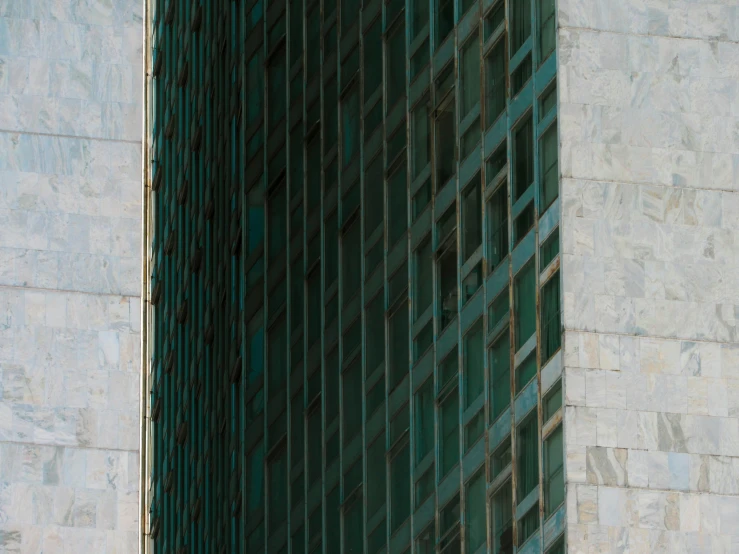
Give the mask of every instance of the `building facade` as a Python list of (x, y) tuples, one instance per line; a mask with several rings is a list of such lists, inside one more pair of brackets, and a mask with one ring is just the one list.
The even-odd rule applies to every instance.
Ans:
[(142, 35), (143, 11), (139, 1), (96, 2), (14, 0), (0, 2), (0, 314), (0, 552), (29, 554), (78, 552), (130, 554), (137, 551), (139, 540), (139, 450), (141, 242)]
[(736, 92), (739, 79), (739, 7), (727, 2), (555, 0), (223, 0), (183, 2), (152, 0), (147, 11), (149, 64), (145, 229), (147, 310), (143, 340), (147, 486), (142, 494), (145, 552), (395, 553), (732, 552), (739, 549), (739, 469), (738, 368), (735, 279), (737, 176)]

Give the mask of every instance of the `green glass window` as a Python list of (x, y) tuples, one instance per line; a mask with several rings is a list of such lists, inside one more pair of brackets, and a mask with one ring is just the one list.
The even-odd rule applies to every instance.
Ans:
[(539, 12), (539, 44), (540, 52), (539, 59), (543, 61), (554, 51), (556, 42), (555, 7), (555, 0), (538, 0)]
[(527, 512), (524, 516), (519, 519), (518, 524), (520, 539), (521, 543), (523, 543), (529, 539), (539, 529), (539, 512), (538, 505), (536, 505)]
[(540, 98), (540, 102), (539, 117), (540, 121), (544, 119), (548, 115), (550, 111), (556, 107), (557, 99), (557, 92), (556, 83), (551, 86), (544, 92)]
[(247, 126), (254, 124), (257, 120), (263, 116), (263, 101), (264, 73), (262, 69), (262, 60), (261, 55), (257, 52), (247, 63), (247, 85), (253, 93), (248, 95), (248, 101), (246, 105), (246, 122)]
[(411, 34), (411, 41), (421, 32), (428, 23), (429, 19), (429, 0), (411, 0)]
[(414, 221), (423, 213), (430, 203), (431, 197), (431, 181), (427, 180), (418, 190), (413, 198), (413, 207), (412, 205), (413, 212), (412, 216)]
[(311, 411), (308, 415), (308, 477), (309, 489), (320, 481), (323, 466), (322, 453), (322, 438), (321, 413), (320, 408)]
[(302, 525), (293, 533), (291, 538), (292, 554), (301, 554), (305, 552), (305, 526)]
[(451, 243), (439, 257), (438, 265), (441, 311), (441, 329), (445, 328), (453, 319), (457, 313), (458, 288), (457, 285), (457, 260), (456, 243)]
[(559, 253), (559, 228), (556, 228), (546, 239), (540, 248), (540, 266), (542, 269), (547, 267), (556, 257)]
[(458, 463), (460, 454), (459, 449), (459, 397), (457, 389), (455, 389), (443, 399), (440, 406), (440, 470), (441, 476), (445, 475)]
[(281, 122), (285, 115), (286, 99), (285, 95), (286, 81), (286, 61), (284, 45), (270, 57), (268, 69), (269, 107), (268, 111), (270, 129), (274, 129), (279, 122)]
[(499, 475), (510, 465), (512, 459), (511, 440), (509, 435), (497, 449), (494, 452), (491, 457), (491, 466), (492, 478), (494, 479)]
[(348, 368), (344, 371), (342, 376), (343, 422), (343, 436), (345, 444), (349, 442), (359, 434), (361, 430), (362, 406), (361, 364), (356, 361)]
[(327, 494), (326, 501), (326, 540), (327, 552), (331, 554), (338, 554), (341, 545), (340, 538), (340, 514), (341, 516), (339, 487), (337, 486), (332, 491)]
[(342, 30), (347, 30), (356, 21), (359, 11), (359, 0), (342, 0), (341, 5), (341, 10)]
[(452, 93), (442, 104), (436, 111), (435, 128), (435, 143), (436, 169), (437, 189), (440, 189), (456, 173), (457, 149), (456, 143), (457, 137), (456, 118), (454, 112), (454, 96)]
[(421, 476), (417, 481), (415, 485), (415, 508), (418, 509), (423, 503), (423, 502), (433, 494), (435, 489), (435, 468), (432, 464)]
[(484, 17), (484, 40), (487, 40), (501, 25), (505, 19), (505, 4), (504, 0), (498, 0), (493, 7)]
[(533, 228), (536, 217), (534, 203), (532, 200), (520, 213), (514, 220), (513, 229), (513, 237), (514, 245), (524, 239), (529, 230)]
[(463, 119), (479, 101), (480, 95), (480, 55), (479, 36), (475, 31), (462, 47), (460, 55), (460, 119)]
[(302, 0), (290, 0), (290, 35), (289, 39), (290, 45), (290, 58), (291, 64), (295, 63), (302, 58), (304, 50), (303, 45), (303, 12), (302, 10), (303, 4)]
[(487, 227), (488, 249), (488, 257), (491, 269), (495, 267), (507, 256), (509, 251), (508, 228), (508, 199), (507, 188), (504, 183), (493, 194), (487, 204), (488, 223)]
[(471, 329), (463, 338), (463, 368), (465, 379), (465, 393), (466, 401), (465, 406), (468, 407), (473, 403), (484, 390), (484, 340), (482, 319), (473, 325)]
[(268, 501), (269, 509), (269, 523), (270, 535), (287, 519), (287, 459), (286, 452), (283, 448), (272, 460), (269, 465), (268, 471), (269, 479), (269, 497)]
[(388, 203), (388, 243), (391, 247), (402, 237), (407, 228), (408, 191), (407, 184), (407, 177), (404, 165), (388, 178), (388, 189), (387, 193)]
[(531, 0), (512, 0), (509, 5), (510, 15), (511, 43), (511, 55), (513, 56), (529, 37), (531, 33)]
[(548, 391), (543, 399), (543, 422), (547, 421), (562, 407), (562, 398), (561, 379)]
[(540, 147), (541, 171), (541, 200), (542, 212), (554, 202), (558, 195), (558, 182), (559, 176), (558, 172), (557, 131), (557, 127), (555, 123), (545, 132), (541, 139)]
[(368, 539), (368, 548), (370, 553), (374, 554), (381, 550), (384, 547), (386, 539), (386, 524), (384, 519), (375, 529), (370, 532)]
[(510, 554), (513, 550), (513, 532), (512, 509), (513, 498), (511, 481), (509, 480), (494, 494), (492, 502), (493, 538), (492, 550), (494, 554)]
[(414, 406), (414, 413), (415, 441), (416, 439), (415, 449), (416, 463), (420, 463), (424, 459), (427, 454), (433, 450), (434, 442), (434, 398), (433, 379), (427, 379), (415, 395)]
[(536, 375), (536, 357), (534, 352), (527, 357), (516, 369), (516, 393), (521, 392), (525, 387)]
[(325, 387), (326, 421), (328, 422), (332, 421), (338, 416), (339, 408), (339, 375), (340, 369), (338, 355), (338, 349), (334, 349), (326, 356), (325, 367), (325, 379), (326, 383)]
[(429, 164), (430, 158), (430, 143), (429, 112), (428, 99), (424, 99), (414, 108), (411, 119), (411, 129), (412, 151), (411, 155), (412, 165), (412, 178), (417, 177), (424, 168)]
[(311, 213), (319, 207), (321, 192), (321, 176), (320, 172), (321, 168), (318, 162), (320, 158), (320, 137), (317, 135), (312, 138), (307, 147), (307, 191), (306, 208)]
[(293, 397), (291, 401), (291, 414), (290, 418), (291, 424), (290, 435), (291, 451), (291, 465), (293, 466), (303, 459), (303, 439), (304, 435), (303, 414), (304, 404), (303, 391), (301, 388)]
[(363, 509), (361, 499), (357, 499), (350, 505), (346, 508), (344, 519), (344, 552), (347, 554), (362, 554), (363, 550), (363, 519), (362, 515)]
[(364, 192), (365, 216), (365, 238), (369, 238), (373, 233), (382, 223), (384, 219), (383, 185), (382, 178), (382, 155), (372, 161), (368, 167), (365, 174)]
[(414, 257), (413, 282), (416, 293), (414, 297), (414, 321), (418, 319), (426, 310), (431, 305), (433, 292), (432, 283), (428, 276), (432, 274), (433, 257), (432, 259), (431, 239), (427, 237), (415, 251)]
[(514, 135), (513, 167), (513, 181), (514, 201), (518, 199), (528, 188), (533, 181), (534, 176), (533, 165), (533, 127), (532, 120), (529, 116), (526, 121), (517, 128)]
[(490, 350), (490, 361), (491, 381), (490, 379), (491, 416), (493, 420), (497, 418), (510, 405), (511, 395), (510, 389), (511, 385), (510, 378), (510, 340), (509, 333), (507, 330), (493, 345)]
[(344, 284), (343, 295), (343, 304), (346, 305), (357, 293), (359, 289), (361, 281), (361, 253), (360, 226), (359, 221), (355, 220), (345, 232), (343, 239), (342, 250), (342, 276)]
[(342, 150), (343, 166), (347, 166), (354, 158), (358, 153), (359, 147), (360, 125), (359, 118), (360, 114), (359, 97), (359, 91), (357, 86), (353, 86), (344, 96), (343, 107)]
[(387, 47), (387, 71), (386, 82), (387, 98), (387, 106), (389, 111), (405, 94), (405, 70), (406, 48), (405, 42), (406, 38), (405, 31), (405, 25), (401, 23), (391, 33), (388, 38)]
[(505, 109), (507, 100), (506, 77), (506, 54), (505, 41), (504, 39), (497, 42), (485, 59), (485, 86), (486, 120), (487, 126), (492, 125), (498, 118)]
[(441, 44), (452, 31), (454, 26), (454, 0), (435, 0), (436, 14), (436, 42), (437, 46)]
[(467, 554), (474, 554), (477, 550), (486, 540), (486, 511), (485, 507), (486, 495), (486, 484), (484, 469), (476, 474), (469, 482), (466, 487), (465, 502), (466, 502), (467, 550)]
[(284, 316), (269, 330), (268, 337), (268, 366), (269, 394), (270, 398), (283, 394), (287, 375), (287, 350), (286, 337), (287, 331)]
[(307, 277), (307, 327), (307, 336), (309, 349), (320, 338), (321, 322), (321, 293), (320, 270), (316, 266)]
[(407, 308), (404, 304), (392, 314), (389, 319), (389, 339), (390, 385), (391, 389), (398, 385), (409, 371), (409, 329), (408, 312)]
[(546, 554), (564, 554), (566, 553), (564, 537), (558, 539), (553, 546), (546, 550)]
[(565, 488), (564, 484), (563, 461), (564, 451), (562, 426), (559, 426), (548, 436), (544, 443), (544, 490), (545, 518), (550, 515), (564, 502)]
[(390, 468), (391, 476), (390, 490), (391, 492), (391, 533), (397, 530), (400, 526), (410, 515), (410, 500), (411, 496), (410, 479), (410, 445), (406, 443), (392, 459)]
[(445, 356), (439, 365), (438, 380), (439, 385), (438, 389), (441, 390), (450, 382), (458, 376), (459, 363), (458, 358), (458, 347), (455, 347), (452, 352)]
[(468, 452), (483, 435), (485, 426), (484, 410), (479, 410), (469, 421), (465, 426), (464, 435), (464, 451)]
[(517, 351), (535, 332), (536, 326), (536, 273), (534, 261), (532, 260), (525, 265), (514, 278), (514, 312), (516, 324), (515, 333), (515, 342)]
[(516, 434), (517, 482), (517, 496), (518, 502), (522, 502), (538, 485), (539, 480), (538, 475), (538, 423), (535, 413), (518, 427)]
[(377, 297), (367, 304), (366, 311), (366, 337), (367, 369), (370, 374), (373, 371), (384, 361), (385, 343), (385, 313), (383, 303), (381, 298)]
[(489, 329), (493, 329), (509, 312), (510, 307), (509, 292), (508, 288), (507, 288), (495, 297), (488, 310), (488, 323)]
[(472, 183), (467, 185), (462, 194), (462, 209), (461, 218), (463, 250), (463, 260), (467, 260), (476, 250), (480, 245), (482, 241), (482, 199), (480, 174), (478, 173), (473, 179)]
[(561, 344), (560, 289), (559, 270), (543, 286), (541, 290), (541, 327), (542, 359), (543, 363), (551, 358), (551, 357), (559, 348)]
[(364, 39), (364, 94), (365, 102), (374, 93), (381, 84), (382, 78), (382, 37), (381, 18), (379, 18), (371, 24), (366, 33)]
[(247, 456), (246, 464), (247, 472), (247, 514), (252, 514), (263, 507), (264, 503), (264, 477), (263, 473), (264, 453), (264, 446), (261, 440)]

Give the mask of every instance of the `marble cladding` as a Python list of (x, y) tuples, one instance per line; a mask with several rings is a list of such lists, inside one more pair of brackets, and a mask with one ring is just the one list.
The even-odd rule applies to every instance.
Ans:
[(739, 553), (739, 4), (734, 0), (558, 0), (558, 66), (562, 233), (565, 421), (568, 553)]
[(140, 304), (142, 65), (143, 2), (136, 0), (0, 0), (0, 553), (76, 553), (131, 554), (138, 551)]

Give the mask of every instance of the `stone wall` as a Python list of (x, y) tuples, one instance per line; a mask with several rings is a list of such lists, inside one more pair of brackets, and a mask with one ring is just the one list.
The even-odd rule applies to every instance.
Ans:
[(569, 554), (604, 552), (654, 553), (739, 552), (739, 191), (739, 4), (730, 0), (559, 0), (559, 78), (565, 349), (566, 455), (568, 536)]
[(0, 553), (135, 553), (138, 548), (138, 488), (140, 325), (142, 1), (136, 0), (0, 0)]

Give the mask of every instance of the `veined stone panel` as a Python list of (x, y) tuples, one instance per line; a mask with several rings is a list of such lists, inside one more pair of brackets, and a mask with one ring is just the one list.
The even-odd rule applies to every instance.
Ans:
[(140, 311), (142, 35), (142, 2), (135, 0), (82, 2), (75, 0), (12, 0), (0, 2), (0, 552), (32, 554), (77, 552), (130, 554), (138, 550)]
[(739, 285), (739, 173), (739, 6), (731, 2), (658, 0), (613, 2), (605, 0), (559, 0), (558, 67), (563, 248), (565, 412), (568, 552), (739, 552)]

